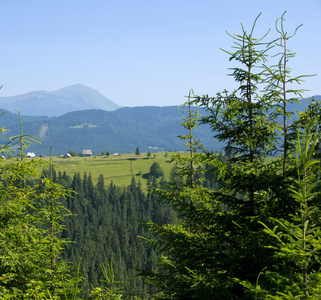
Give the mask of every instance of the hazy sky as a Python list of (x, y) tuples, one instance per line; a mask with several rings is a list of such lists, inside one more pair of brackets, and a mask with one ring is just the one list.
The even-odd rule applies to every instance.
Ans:
[(286, 30), (291, 33), (297, 25), (303, 24), (295, 38), (289, 41), (288, 48), (297, 53), (296, 58), (290, 63), (293, 75), (308, 74), (319, 74), (306, 80), (302, 87), (310, 90), (305, 96), (321, 94), (321, 0), (272, 0), (266, 1), (250, 0), (236, 1), (194, 0), (18, 0), (1, 1), (0, 18), (0, 82), (3, 86), (0, 96), (11, 96), (37, 90), (53, 91), (71, 85), (80, 83), (95, 89), (116, 103), (122, 106), (136, 106), (155, 105), (160, 106), (181, 104), (192, 87), (196, 94), (213, 94), (224, 89), (234, 89), (232, 78), (227, 75), (232, 64), (227, 56), (220, 48), (230, 50), (233, 42), (225, 31), (235, 34), (241, 33), (241, 22), (249, 31), (256, 16), (262, 12), (257, 24), (257, 31), (258, 36), (271, 29), (270, 38), (276, 37), (274, 29), (275, 21), (286, 10)]

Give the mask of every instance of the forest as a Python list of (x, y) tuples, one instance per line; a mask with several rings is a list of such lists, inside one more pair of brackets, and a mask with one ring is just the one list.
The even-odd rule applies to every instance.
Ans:
[[(58, 117), (48, 117), (24, 116), (22, 111), (22, 122), (24, 125), (24, 131), (31, 135), (41, 138), (41, 144), (33, 143), (28, 149), (38, 155), (42, 153), (48, 156), (51, 145), (52, 147), (52, 155), (64, 154), (71, 150), (77, 153), (81, 152), (85, 149), (91, 149), (95, 156), (107, 150), (111, 153), (133, 153), (138, 145), (142, 152), (148, 152), (149, 148), (158, 151), (183, 151), (185, 147), (183, 142), (176, 138), (185, 132), (180, 126), (182, 110), (178, 111), (178, 106), (158, 107), (126, 107), (118, 109), (114, 111), (105, 111), (96, 109), (70, 112)], [(4, 112), (2, 117), (7, 130), (1, 135), (6, 138), (16, 135), (20, 133), (20, 124), (18, 115), (1, 109), (0, 112)], [(197, 129), (197, 133), (208, 147), (218, 149), (221, 145), (215, 140), (211, 138), (210, 131), (208, 126), (202, 126)]]
[[(185, 133), (178, 137), (185, 142), (189, 156), (176, 154), (169, 159), (172, 166), (170, 180), (149, 176), (147, 194), (142, 191), (140, 182), (133, 179), (128, 187), (105, 185), (103, 175), (94, 186), (90, 173), (75, 173), (73, 177), (58, 171), (50, 161), (46, 163), (40, 159), (26, 160), (22, 151), (37, 140), (33, 137), (22, 132), (12, 138), (2, 147), (3, 152), (18, 148), (21, 157), (11, 160), (0, 160), (0, 191), (1, 197), (0, 220), (0, 296), (4, 299), (321, 299), (321, 276), (320, 167), (321, 149), (320, 144), (321, 102), (312, 100), (304, 112), (297, 113), (289, 111), (289, 105), (302, 99), (304, 89), (298, 89), (307, 75), (292, 77), (290, 67), (295, 54), (287, 48), (300, 26), (287, 33), (284, 14), (276, 21), (274, 37), (267, 41), (271, 33), (255, 38), (255, 25), (260, 20), (258, 16), (249, 32), (242, 26), (242, 34), (230, 34), (234, 44), (231, 51), (224, 50), (235, 66), (231, 71), (237, 87), (231, 92), (224, 90), (213, 96), (206, 95), (198, 96), (191, 90), (184, 106), (186, 113), (181, 121)], [(209, 126), (215, 139), (224, 144), (223, 153), (216, 153), (206, 149), (194, 133), (197, 126)]]

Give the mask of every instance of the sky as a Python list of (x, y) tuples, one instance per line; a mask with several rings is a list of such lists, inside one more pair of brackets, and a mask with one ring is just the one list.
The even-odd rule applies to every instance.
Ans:
[(271, 0), (267, 1), (249, 0), (237, 1), (191, 0), (27, 0), (1, 1), (0, 20), (0, 84), (4, 86), (0, 91), (0, 97), (12, 96), (40, 90), (53, 91), (75, 84), (83, 84), (96, 90), (120, 106), (157, 106), (180, 105), (185, 101), (190, 89), (197, 95), (207, 94), (213, 96), (224, 89), (231, 90), (237, 87), (228, 69), (234, 66), (227, 54), (219, 49), (232, 50), (233, 40), (226, 32), (237, 34), (242, 33), (241, 22), (247, 31), (251, 30), (255, 18), (261, 13), (254, 32), (255, 36), (260, 37), (270, 30), (267, 40), (273, 39), (278, 36), (275, 31), (275, 20), (285, 12), (285, 28), (287, 32), (292, 33), (298, 25), (302, 24), (295, 37), (289, 40), (288, 48), (297, 54), (289, 63), (293, 76), (318, 74), (313, 77), (308, 77), (301, 87), (308, 90), (303, 96), (321, 95), (321, 31), (321, 0)]

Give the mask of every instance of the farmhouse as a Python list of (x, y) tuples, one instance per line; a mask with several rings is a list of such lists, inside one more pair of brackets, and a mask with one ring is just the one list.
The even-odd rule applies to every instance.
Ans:
[(28, 152), (26, 156), (27, 157), (34, 158), (36, 156), (34, 152)]
[(83, 154), (82, 152), (83, 157), (91, 157), (93, 154), (91, 150), (83, 150)]
[(72, 156), (68, 153), (67, 153), (62, 157), (65, 158), (70, 158)]

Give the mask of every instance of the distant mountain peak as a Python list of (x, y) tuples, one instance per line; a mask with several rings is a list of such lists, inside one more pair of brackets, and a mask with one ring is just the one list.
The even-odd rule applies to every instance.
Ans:
[(119, 106), (96, 90), (81, 84), (76, 84), (71, 86), (65, 87), (55, 91), (35, 91), (15, 96), (7, 97), (0, 97), (0, 107), (13, 113), (17, 113), (19, 107), (22, 115), (35, 116), (47, 116), (51, 117), (55, 116), (59, 116), (69, 112), (81, 110), (94, 109), (101, 109), (107, 111), (112, 111), (121, 107)]
[(73, 91), (89, 90), (90, 90), (97, 92), (96, 90), (94, 90), (94, 89), (82, 84), (75, 84), (70, 86), (64, 87), (63, 87), (53, 92), (58, 92), (67, 90), (70, 91), (75, 90)]

